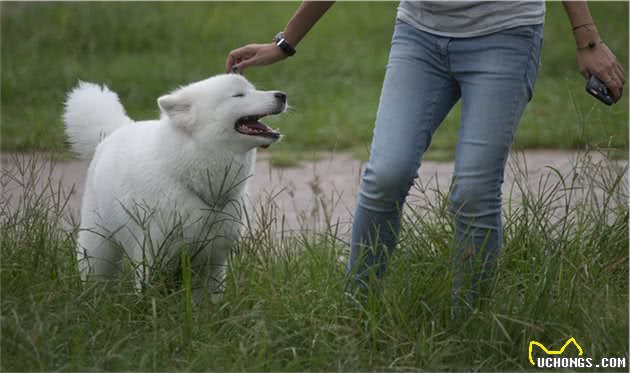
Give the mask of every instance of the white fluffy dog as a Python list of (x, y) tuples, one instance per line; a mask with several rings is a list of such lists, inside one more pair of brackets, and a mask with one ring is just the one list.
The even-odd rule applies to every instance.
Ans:
[(259, 91), (241, 75), (231, 74), (217, 76), (185, 86), (157, 99), (161, 114), (160, 120), (135, 122), (127, 116), (117, 96), (106, 87), (82, 82), (68, 94), (64, 115), (65, 129), (73, 150), (86, 160), (91, 158), (82, 205), (78, 250), (80, 269), (84, 277), (113, 278), (121, 271), (122, 259), (126, 255), (136, 267), (136, 286), (141, 287), (156, 268), (176, 271), (182, 248), (186, 249), (199, 282), (195, 286), (195, 298), (199, 296), (199, 289), (207, 289), (210, 293), (221, 292), (230, 247), (239, 237), (243, 225), (241, 215), (248, 179), (253, 173), (257, 147), (266, 147), (278, 141), (282, 135), (258, 121), (261, 117), (282, 113), (287, 107), (287, 95), (278, 91)]

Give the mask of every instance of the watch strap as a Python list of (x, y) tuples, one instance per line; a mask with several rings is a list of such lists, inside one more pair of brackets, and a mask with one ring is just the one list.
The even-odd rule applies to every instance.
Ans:
[(280, 32), (274, 36), (273, 40), (276, 44), (283, 52), (289, 56), (293, 56), (296, 52), (296, 50), (288, 43), (284, 37), (284, 36), (283, 32)]

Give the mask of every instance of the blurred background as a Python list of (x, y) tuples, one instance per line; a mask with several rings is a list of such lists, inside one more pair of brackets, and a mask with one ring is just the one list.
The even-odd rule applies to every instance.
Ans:
[[(284, 26), (298, 6), (298, 2), (128, 3), (1, 3), (1, 151), (64, 151), (61, 117), (65, 93), (80, 80), (105, 83), (119, 95), (130, 116), (138, 121), (158, 117), (157, 97), (181, 85), (223, 72), (226, 57), (230, 50), (248, 43), (268, 42)], [(321, 151), (348, 151), (360, 159), (366, 160), (398, 2), (360, 3), (336, 3), (301, 43), (296, 56), (272, 66), (247, 70), (245, 75), (260, 89), (280, 89), (287, 92), (295, 112), (267, 122), (270, 126), (280, 128), (286, 136), (284, 143), (270, 148), (273, 165), (290, 166)], [(525, 114), (517, 135), (515, 149), (538, 148), (576, 149), (591, 145), (612, 149), (613, 157), (627, 158), (628, 136), (628, 92), (620, 104), (607, 107), (586, 94), (575, 61), (575, 47), (569, 22), (559, 2), (547, 3), (544, 50), (534, 97)], [(628, 2), (591, 2), (590, 7), (603, 39), (628, 70)], [(444, 161), (453, 159), (460, 114), (459, 104), (438, 131), (425, 158)]]

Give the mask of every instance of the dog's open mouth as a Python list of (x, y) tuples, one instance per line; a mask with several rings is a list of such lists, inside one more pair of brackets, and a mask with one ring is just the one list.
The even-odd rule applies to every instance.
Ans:
[(235, 126), (236, 131), (244, 135), (265, 137), (275, 139), (281, 138), (281, 134), (263, 123), (259, 122), (260, 119), (267, 115), (255, 115), (253, 116), (248, 116), (240, 118), (236, 121)]

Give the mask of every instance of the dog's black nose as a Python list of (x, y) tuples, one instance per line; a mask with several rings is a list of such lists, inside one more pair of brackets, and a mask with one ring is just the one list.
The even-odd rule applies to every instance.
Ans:
[(279, 99), (283, 102), (286, 102), (287, 98), (287, 95), (283, 92), (276, 92), (275, 91), (274, 96)]

